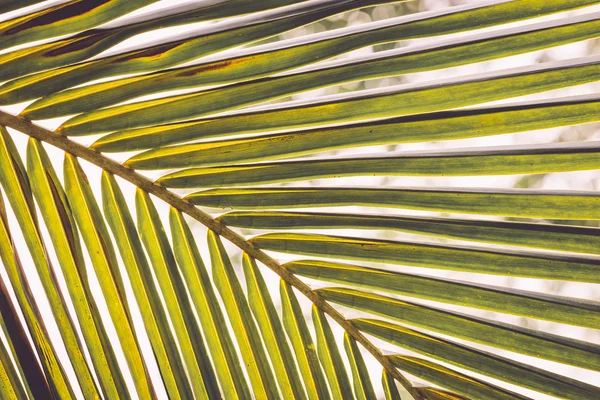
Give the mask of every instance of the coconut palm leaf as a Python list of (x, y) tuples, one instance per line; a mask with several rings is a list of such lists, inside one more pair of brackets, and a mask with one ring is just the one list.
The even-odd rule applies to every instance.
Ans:
[[(600, 81), (600, 57), (592, 54), (512, 67), (509, 58), (566, 45), (585, 45), (600, 36), (599, 0), (491, 0), (418, 13), (411, 2), (376, 0), (198, 0), (179, 7), (165, 1), (117, 1), (3, 2), (0, 6), (0, 102), (0, 166), (0, 327), (0, 397), (10, 399), (214, 398), (307, 399), (525, 399), (542, 395), (586, 400), (600, 397), (600, 386), (585, 377), (600, 372), (600, 344), (564, 332), (596, 332), (600, 324), (600, 304), (594, 296), (571, 297), (539, 288), (551, 283), (594, 289), (600, 281), (600, 229), (581, 226), (600, 220), (600, 194), (592, 186), (558, 190), (436, 184), (444, 179), (567, 173), (574, 175), (600, 170), (600, 148), (595, 140), (553, 143), (547, 130), (542, 143), (483, 147), (472, 143), (461, 149), (423, 150), (430, 141), (454, 148), (456, 139), (489, 140), (494, 136), (599, 122), (599, 96), (578, 90)], [(340, 28), (348, 12), (363, 16), (380, 10), (411, 13)], [(345, 93), (289, 98), (316, 89), (330, 93), (341, 87)], [(469, 72), (491, 60), (501, 67), (482, 73)], [(415, 144), (420, 150), (390, 152), (388, 146)], [(135, 45), (141, 33), (163, 36), (143, 45)], [(402, 83), (373, 89), (384, 78)], [(433, 80), (452, 67), (458, 76)], [(435, 184), (407, 185), (423, 177)], [(289, 37), (316, 27), (323, 32)], [(352, 52), (369, 48), (373, 52), (356, 57)], [(386, 182), (401, 176), (401, 185)]]

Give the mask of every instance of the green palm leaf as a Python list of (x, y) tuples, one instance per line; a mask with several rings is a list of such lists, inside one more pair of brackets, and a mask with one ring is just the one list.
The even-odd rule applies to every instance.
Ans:
[[(599, 32), (598, 0), (490, 0), (418, 13), (427, 3), (384, 0), (196, 0), (182, 6), (153, 1), (9, 1), (0, 4), (0, 65), (0, 177), (0, 329), (0, 397), (10, 399), (132, 398), (387, 399), (442, 400), (536, 398), (541, 395), (580, 400), (599, 397), (600, 348), (594, 335), (600, 325), (600, 304), (595, 294), (600, 268), (600, 197), (595, 182), (600, 165), (600, 152), (594, 131), (600, 109), (595, 87), (600, 78), (599, 60), (593, 48)], [(516, 177), (534, 175), (540, 188), (509, 187)], [(371, 372), (382, 371), (380, 383)]]

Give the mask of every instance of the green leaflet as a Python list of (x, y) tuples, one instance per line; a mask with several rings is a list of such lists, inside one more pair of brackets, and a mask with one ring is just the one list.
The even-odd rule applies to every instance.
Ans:
[(600, 326), (600, 307), (598, 303), (559, 296), (547, 295), (515, 289), (429, 277), (317, 260), (303, 260), (290, 262), (284, 265), (286, 269), (295, 274), (319, 280), (341, 284), (350, 287), (359, 287), (412, 297), (498, 312), (592, 328)]
[(125, 289), (115, 252), (108, 231), (85, 174), (76, 158), (69, 154), (65, 154), (64, 171), (65, 190), (74, 219), (77, 223), (83, 240), (85, 244), (108, 307), (108, 310), (114, 325), (129, 368), (131, 372), (138, 395), (143, 398), (155, 398), (155, 393), (151, 384), (136, 336), (135, 331), (125, 295)]
[(64, 3), (55, 5), (29, 14), (17, 17), (0, 23), (0, 35), (1, 39), (0, 50), (24, 43), (66, 34), (93, 27), (152, 3), (157, 0), (107, 0), (89, 1), (71, 0)]
[(210, 252), (214, 282), (221, 295), (240, 349), (252, 386), (252, 391), (257, 398), (264, 399), (276, 399), (280, 398), (276, 384), (259, 331), (252, 317), (250, 307), (237, 278), (231, 262), (219, 237), (214, 232), (208, 231), (208, 244)]
[[(11, 320), (18, 321), (16, 310), (11, 312), (14, 317), (9, 319), (4, 313), (10, 302), (3, 303), (0, 309), (10, 335), (24, 373), (23, 377), (27, 382), (33, 395), (43, 398), (52, 398), (52, 396), (67, 399), (75, 398), (60, 361), (56, 356), (47, 331), (42, 322), (42, 317), (35, 300), (12, 239), (9, 228), (5, 205), (0, 192), (0, 258), (14, 288), (18, 303), (24, 315), (27, 328), (33, 340), (33, 344), (41, 362), (41, 371), (33, 350), (29, 346), (29, 339), (19, 323), (7, 324)], [(5, 282), (0, 280), (2, 287), (2, 295), (8, 299)]]
[(312, 318), (316, 333), (317, 343), (317, 351), (330, 388), (333, 399), (350, 399), (354, 398), (349, 379), (336, 342), (333, 333), (324, 313), (315, 305), (312, 306)]
[(428, 361), (414, 357), (392, 356), (390, 359), (395, 366), (402, 370), (418, 377), (422, 379), (473, 399), (505, 400), (528, 399), (527, 397), (506, 390), (467, 376), (458, 372)]
[(252, 15), (231, 21), (226, 21), (215, 26), (197, 30), (180, 39), (116, 54), (18, 78), (0, 87), (0, 104), (10, 104), (32, 99), (59, 91), (89, 81), (119, 75), (156, 70), (188, 61), (236, 46), (267, 38), (321, 19), (334, 14), (374, 3), (374, 0), (320, 0), (318, 5), (302, 2), (291, 8), (269, 11), (264, 14)]
[(352, 370), (353, 384), (355, 397), (359, 400), (376, 400), (376, 396), (373, 389), (369, 375), (369, 372), (355, 340), (346, 332), (344, 334), (344, 346)]
[(174, 255), (181, 270), (198, 314), (222, 390), (230, 398), (242, 399), (251, 397), (249, 389), (241, 365), (240, 360), (229, 332), (223, 312), (219, 303), (207, 270), (199, 253), (191, 231), (180, 212), (172, 208), (169, 215)]
[[(27, 174), (16, 148), (8, 132), (4, 127), (0, 127), (0, 183), (7, 194), (10, 205), (18, 221), (25, 241), (49, 301), (50, 306), (74, 368), (78, 381), (85, 396), (91, 399), (99, 398), (100, 394), (93, 380), (90, 369), (84, 358), (82, 350), (83, 345), (77, 336), (75, 329), (75, 324), (68, 312), (63, 296), (59, 289), (53, 269), (47, 256), (38, 223), (34, 201)], [(63, 386), (55, 388), (64, 396), (70, 397), (71, 387), (63, 381), (64, 377), (53, 375), (57, 380), (56, 385)], [(52, 374), (59, 374), (55, 366), (50, 366)], [(38, 324), (32, 323), (31, 329), (38, 330), (39, 320)], [(48, 345), (42, 341), (41, 346)], [(24, 291), (27, 286), (23, 282)], [(53, 365), (55, 360), (49, 360)], [(16, 283), (21, 280), (12, 280)]]
[(229, 226), (253, 229), (358, 229), (393, 230), (446, 238), (527, 247), (586, 253), (600, 254), (600, 229), (565, 225), (495, 221), (424, 217), (320, 213), (282, 212), (269, 212), (237, 211), (221, 215), (218, 220)]
[[(242, 186), (325, 178), (333, 178), (353, 176), (474, 176), (532, 174), (600, 169), (600, 142), (576, 143), (490, 148), (469, 148), (458, 151), (454, 150), (437, 152), (406, 152), (399, 156), (389, 156), (325, 159), (238, 165), (207, 168), (193, 168), (166, 174), (156, 181), (164, 186), (178, 188), (201, 187), (221, 187)], [(190, 165), (189, 161), (181, 156), (180, 160)], [(178, 167), (173, 165), (163, 165), (160, 167)]]
[(32, 190), (51, 238), (79, 321), (84, 321), (80, 326), (104, 395), (110, 398), (120, 397), (128, 398), (127, 385), (124, 380), (117, 360), (111, 345), (111, 341), (107, 334), (93, 296), (80, 243), (80, 238), (63, 189), (48, 156), (40, 142), (35, 139), (30, 138), (27, 150), (27, 166)]
[(25, 397), (20, 398), (26, 398), (26, 394), (22, 389), (20, 381), (18, 380), (18, 376), (10, 358), (7, 350), (3, 343), (0, 346), (0, 395), (3, 399), (12, 400), (19, 400), (17, 393)]
[(490, 250), (461, 246), (437, 245), (405, 241), (394, 241), (310, 234), (282, 233), (274, 233), (254, 237), (249, 241), (263, 249), (280, 252), (324, 257), (395, 264), (497, 275), (596, 283), (600, 283), (600, 258), (568, 255), (555, 255), (514, 250)]
[(177, 347), (177, 343), (169, 325), (169, 318), (163, 306), (139, 237), (125, 199), (114, 177), (103, 170), (102, 181), (102, 194), (104, 214), (112, 231), (130, 282), (143, 319), (145, 328), (167, 392), (171, 398), (192, 397), (192, 390), (188, 381), (185, 368)]
[(458, 395), (454, 393), (439, 389), (435, 388), (421, 387), (419, 388), (415, 388), (417, 392), (421, 394), (425, 400), (468, 400), (468, 398)]
[(384, 369), (382, 373), (382, 385), (384, 390), (385, 400), (402, 400), (394, 379), (389, 373), (389, 372)]
[[(456, 7), (444, 12), (425, 13), (420, 15), (397, 18), (390, 21), (368, 24), (359, 32), (353, 29), (342, 29), (306, 38), (251, 50), (243, 55), (193, 66), (179, 68), (135, 78), (124, 78), (113, 83), (99, 84), (83, 89), (75, 89), (61, 94), (51, 95), (31, 106), (26, 114), (31, 118), (46, 118), (89, 111), (107, 106), (142, 95), (181, 88), (227, 83), (264, 76), (335, 56), (359, 48), (379, 43), (458, 32), (474, 28), (473, 23), (478, 27), (494, 25), (554, 12), (573, 7), (577, 2), (566, 4), (554, 4), (542, 3), (533, 13), (533, 1), (521, 1), (519, 10), (515, 10), (514, 5), (501, 1), (463, 7)], [(427, 59), (426, 55), (415, 55), (412, 66), (386, 61), (346, 68), (336, 73), (326, 73), (329, 82), (306, 78), (305, 85), (323, 85), (409, 72), (421, 68), (431, 68), (430, 64), (435, 58), (442, 66), (446, 60), (440, 55), (433, 55)], [(497, 44), (492, 52), (507, 54), (516, 51), (526, 51), (552, 38), (548, 45), (554, 45), (562, 40), (568, 41), (579, 40), (588, 37), (583, 27), (548, 30), (544, 35), (520, 40), (511, 40), (505, 45)], [(474, 53), (461, 50), (463, 62), (494, 56), (477, 49)], [(455, 50), (441, 51), (449, 54), (450, 64), (462, 61), (451, 55)], [(281, 87), (290, 90), (289, 83), (282, 82)], [(296, 82), (296, 87), (302, 88), (302, 83)], [(579, 2), (579, 7), (587, 2)]]
[[(255, 118), (260, 115), (268, 125), (267, 129), (308, 127), (326, 124), (346, 123), (369, 119), (396, 117), (452, 109), (592, 82), (600, 80), (600, 57), (589, 57), (573, 60), (549, 63), (469, 76), (432, 83), (399, 86), (390, 88), (361, 91), (356, 93), (338, 95), (291, 107), (286, 104), (272, 110), (250, 113)], [(222, 93), (217, 88), (204, 93), (200, 100), (195, 93), (180, 95), (185, 104), (180, 104), (173, 110), (168, 109), (169, 97), (124, 105), (74, 117), (63, 123), (56, 131), (66, 135), (82, 135), (156, 124), (224, 111), (232, 107), (232, 93)], [(244, 85), (240, 85), (241, 93), (235, 93), (236, 98), (253, 95), (252, 91), (248, 92)], [(148, 106), (154, 109), (149, 115), (143, 114)], [(271, 83), (268, 78), (262, 84), (268, 89)]]
[(309, 331), (304, 315), (291, 286), (281, 279), (280, 284), (280, 293), (282, 304), (282, 318), (284, 326), (293, 348), (307, 393), (309, 399), (331, 399), (330, 395), (313, 340)]
[[(403, 50), (398, 51), (399, 55), (374, 55), (361, 62), (345, 63), (338, 66), (333, 66), (276, 77), (271, 77), (214, 89), (161, 98), (160, 101), (151, 100), (113, 107), (103, 110), (92, 111), (76, 117), (64, 124), (64, 132), (91, 132), (85, 125), (93, 122), (95, 131), (100, 132), (150, 125), (189, 118), (238, 108), (312, 89), (355, 81), (444, 68), (492, 59), (534, 50), (571, 41), (593, 37), (600, 34), (600, 20), (587, 21), (590, 17), (586, 16), (580, 33), (574, 35), (572, 26), (558, 29), (558, 38), (552, 30), (531, 33), (513, 34), (493, 33), (489, 38), (479, 35), (471, 40), (447, 42), (437, 47), (415, 50), (411, 52)], [(541, 29), (545, 28), (548, 24), (541, 24)], [(569, 39), (559, 38), (565, 34)]]
[(185, 197), (194, 204), (209, 207), (259, 210), (281, 208), (295, 208), (343, 206), (366, 206), (400, 208), (445, 212), (517, 217), (571, 220), (600, 220), (600, 195), (596, 192), (574, 191), (549, 191), (525, 189), (443, 188), (372, 188), (298, 187), (290, 188), (271, 188), (239, 189), (215, 189), (193, 193)]
[(40, 3), (44, 0), (4, 0), (0, 6), (0, 13), (5, 13), (11, 11), (28, 6), (39, 3)]
[(250, 124), (249, 117), (239, 116), (244, 122), (238, 126), (228, 117), (203, 120), (111, 133), (100, 138), (92, 145), (95, 149), (111, 152), (154, 148), (131, 157), (126, 164), (136, 168), (159, 168), (163, 165), (178, 163), (184, 158), (187, 164), (204, 166), (230, 164), (246, 161), (267, 161), (293, 156), (306, 155), (329, 150), (364, 146), (461, 139), (587, 123), (599, 120), (600, 104), (598, 96), (580, 96), (539, 102), (520, 103), (501, 107), (486, 107), (418, 115), (346, 125), (219, 141), (195, 143), (163, 148), (159, 146), (200, 138), (204, 138), (226, 134), (245, 133), (269, 130), (259, 118)]
[[(215, 164), (233, 161), (262, 160), (277, 156), (308, 154), (331, 149), (368, 145), (457, 139), (515, 132), (596, 121), (597, 117), (585, 113), (598, 111), (597, 97), (583, 96), (555, 101), (519, 104), (513, 107), (502, 107), (443, 112), (329, 128), (323, 128), (261, 137), (238, 139), (222, 142), (196, 144), (153, 150), (133, 157), (126, 163), (132, 167), (160, 168), (161, 161), (185, 158), (189, 162)], [(368, 98), (335, 96), (335, 100), (301, 103), (296, 107), (291, 107), (243, 113), (112, 133), (98, 140), (94, 146), (111, 150), (146, 148), (198, 138), (306, 127), (327, 123), (350, 122), (367, 118), (378, 118), (419, 113), (429, 113), (455, 107), (471, 105), (491, 100), (486, 93), (478, 93), (479, 82), (459, 84), (454, 80), (441, 87), (427, 87)], [(502, 79), (486, 81), (482, 88), (498, 85), (489, 96), (512, 97), (522, 95), (517, 86), (505, 87), (520, 80), (522, 84), (533, 83), (529, 90), (540, 91), (540, 86), (534, 84), (537, 78), (558, 74), (546, 71), (538, 74), (507, 77)], [(556, 84), (565, 85), (559, 78)]]
[(375, 294), (363, 292), (357, 290), (341, 288), (327, 288), (316, 291), (328, 301), (352, 308), (388, 318), (398, 322), (440, 333), (453, 337), (544, 359), (555, 361), (596, 371), (600, 370), (600, 346), (590, 343), (532, 330), (514, 325), (506, 324), (430, 307)]
[(439, 338), (383, 321), (364, 319), (352, 320), (353, 325), (365, 333), (372, 335), (393, 344), (452, 365), (523, 387), (560, 398), (579, 399), (584, 400), (598, 397), (600, 393), (600, 388), (571, 379), (502, 357)]
[[(16, 399), (22, 399), (33, 398), (33, 394), (29, 384), (37, 379), (40, 387), (35, 393), (49, 395), (51, 394), (42, 370), (36, 358), (19, 316), (4, 280), (0, 278), (0, 327), (6, 341), (0, 351), (0, 361), (3, 366), (2, 380), (4, 388), (5, 397), (10, 397)], [(0, 200), (0, 225), (4, 225), (4, 203)], [(5, 257), (0, 246), (0, 262)], [(5, 240), (4, 234), (0, 234), (0, 240)], [(15, 252), (14, 259), (19, 258)]]
[(302, 381), (298, 379), (299, 374), (285, 334), (283, 326), (260, 270), (253, 258), (244, 253), (242, 263), (247, 286), (248, 302), (260, 330), (272, 363), (283, 398), (307, 399), (302, 385)]
[(209, 357), (200, 328), (196, 321), (192, 305), (163, 226), (157, 211), (149, 195), (138, 187), (136, 191), (135, 205), (136, 204), (138, 230), (154, 271), (165, 304), (189, 375), (192, 389), (195, 395), (201, 398), (221, 398), (215, 372), (210, 362)]
[[(6, 370), (13, 389), (18, 399), (33, 398), (33, 393), (31, 388), (29, 382), (36, 382), (41, 387), (38, 389), (33, 389), (38, 395), (42, 394), (50, 397), (50, 392), (42, 370), (35, 357), (34, 351), (27, 337), (23, 326), (16, 311), (15, 304), (11, 298), (7, 287), (4, 280), (0, 280), (0, 322), (3, 334), (7, 341), (8, 346), (2, 353), (2, 363), (6, 366)], [(8, 354), (16, 361), (14, 366)], [(0, 254), (0, 261), (4, 256)], [(3, 201), (0, 205), (3, 208)], [(3, 236), (0, 240), (4, 240)]]
[(135, 18), (129, 18), (116, 26), (113, 22), (110, 27), (97, 28), (81, 32), (73, 36), (26, 48), (17, 50), (0, 55), (0, 64), (4, 67), (0, 71), (0, 81), (8, 80), (31, 73), (58, 67), (82, 61), (96, 55), (118, 43), (137, 34), (155, 29), (163, 28), (171, 26), (241, 15), (247, 13), (265, 10), (274, 7), (297, 2), (305, 0), (286, 0), (285, 2), (274, 0), (256, 2), (249, 0), (232, 0), (225, 2), (220, 2), (209, 4), (203, 2), (194, 5), (191, 9), (174, 13), (162, 10)]

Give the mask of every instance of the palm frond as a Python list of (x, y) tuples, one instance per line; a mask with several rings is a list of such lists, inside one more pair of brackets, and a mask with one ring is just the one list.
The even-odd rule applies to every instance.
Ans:
[[(183, 6), (148, 12), (166, 1), (4, 1), (0, 26), (0, 104), (10, 107), (0, 111), (0, 259), (5, 271), (0, 278), (0, 397), (9, 399), (218, 398), (377, 399), (526, 399), (540, 395), (585, 400), (600, 397), (598, 384), (548, 366), (563, 365), (594, 375), (600, 371), (600, 344), (561, 333), (572, 329), (594, 333), (600, 325), (600, 302), (592, 296), (571, 297), (538, 289), (547, 282), (592, 287), (600, 282), (600, 230), (582, 225), (600, 220), (600, 196), (596, 189), (570, 190), (428, 185), (382, 185), (372, 177), (434, 178), (511, 176), (530, 174), (579, 173), (600, 170), (600, 148), (595, 140), (555, 143), (547, 132), (543, 143), (392, 152), (377, 146), (450, 142), (599, 122), (599, 95), (577, 93), (577, 86), (600, 82), (600, 58), (593, 54), (507, 68), (507, 58), (565, 45), (586, 44), (600, 36), (599, 0), (491, 0), (334, 29), (328, 23), (351, 11), (360, 14), (379, 9), (409, 10), (410, 2), (375, 0), (196, 1)], [(329, 90), (349, 83), (365, 89), (301, 100), (289, 98), (316, 89)], [(320, 22), (326, 31), (290, 39), (280, 35)], [(486, 73), (464, 73), (476, 64), (495, 60), (505, 63)], [(165, 37), (143, 45), (125, 45), (156, 31)], [(383, 78), (410, 80), (390, 87), (369, 88)], [(460, 76), (435, 80), (428, 78), (455, 66)], [(338, 178), (371, 183), (366, 186), (342, 186)], [(349, 52), (374, 47), (372, 54), (345, 57)], [(407, 47), (378, 51), (380, 46), (408, 42)], [(177, 37), (158, 29), (175, 27), (185, 32)], [(501, 278), (519, 282), (516, 288), (499, 283)]]

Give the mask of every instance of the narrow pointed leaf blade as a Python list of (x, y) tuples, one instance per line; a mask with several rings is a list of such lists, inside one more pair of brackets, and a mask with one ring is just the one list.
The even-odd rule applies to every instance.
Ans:
[[(24, 377), (32, 391), (33, 395), (43, 398), (50, 398), (54, 396), (58, 398), (71, 399), (75, 398), (69, 381), (51, 343), (41, 315), (26, 277), (10, 232), (4, 201), (0, 194), (0, 257), (16, 295), (17, 301), (24, 315), (26, 324), (33, 341), (35, 353), (29, 346), (29, 340), (25, 332), (21, 328), (15, 308), (7, 310), (8, 302), (2, 304), (1, 310), (17, 355), (24, 371)], [(7, 288), (2, 280), (2, 296), (8, 300)], [(38, 364), (35, 351), (41, 360), (41, 370)]]
[(113, 175), (103, 171), (102, 180), (102, 193), (104, 214), (111, 229), (124, 264), (144, 322), (144, 326), (158, 364), (162, 379), (168, 394), (175, 398), (182, 396), (192, 396), (192, 391), (186, 373), (185, 367), (169, 324), (169, 318), (163, 307), (160, 295), (152, 278), (152, 272), (143, 250), (142, 244), (123, 195)]
[(357, 399), (362, 400), (375, 400), (376, 396), (371, 382), (367, 366), (366, 365), (355, 340), (345, 331), (344, 338), (344, 346), (351, 368), (353, 380), (354, 393)]
[(136, 194), (137, 223), (141, 238), (150, 260), (172, 323), (174, 328), (175, 334), (187, 368), (193, 391), (196, 396), (220, 396), (215, 372), (211, 364), (200, 328), (196, 322), (191, 302), (186, 292), (184, 283), (175, 260), (172, 249), (157, 211), (149, 195), (138, 187)]
[(426, 400), (468, 400), (468, 398), (462, 396), (448, 391), (436, 388), (425, 387), (417, 388), (416, 389), (421, 395)]
[(584, 253), (600, 254), (600, 229), (596, 228), (564, 225), (477, 220), (424, 217), (319, 213), (281, 212), (246, 212), (238, 211), (222, 215), (218, 219), (229, 226), (251, 229), (279, 230), (284, 229), (341, 229), (392, 230), (430, 236), (515, 246)]
[(387, 400), (402, 400), (397, 386), (394, 379), (387, 370), (383, 370), (382, 375), (382, 384), (384, 392), (385, 398)]
[(181, 269), (198, 314), (212, 359), (215, 366), (215, 370), (223, 391), (232, 397), (243, 398), (251, 396), (241, 365), (240, 359), (235, 347), (226, 323), (226, 318), (220, 305), (209, 275), (200, 255), (192, 233), (182, 214), (172, 208), (170, 212), (170, 223), (174, 254), (177, 262)]
[(27, 161), (32, 190), (54, 245), (59, 263), (74, 305), (75, 311), (79, 321), (87, 321), (80, 326), (89, 351), (103, 392), (107, 397), (122, 396), (127, 396), (126, 385), (117, 360), (112, 348), (90, 288), (85, 263), (80, 245), (80, 238), (63, 189), (45, 151), (40, 142), (35, 139), (30, 139), (27, 150)]
[(127, 304), (123, 280), (109, 234), (100, 210), (84, 173), (76, 158), (68, 154), (65, 157), (64, 171), (65, 189), (73, 215), (85, 244), (104, 296), (107, 300), (108, 310), (114, 325), (137, 391), (140, 397), (154, 398), (154, 392), (135, 332), (135, 328)]
[(521, 316), (586, 327), (593, 329), (600, 325), (600, 303), (553, 295), (549, 295), (528, 291), (440, 278), (436, 278), (379, 269), (315, 260), (300, 260), (284, 264), (285, 268), (295, 274), (318, 280), (341, 284), (350, 287), (358, 287), (429, 300)]
[(303, 180), (364, 176), (481, 176), (529, 174), (540, 174), (600, 169), (600, 142), (573, 143), (529, 146), (517, 146), (493, 148), (469, 148), (459, 151), (454, 150), (438, 152), (405, 153), (399, 156), (386, 156), (321, 159), (302, 161), (276, 162), (202, 168), (194, 168), (173, 172), (163, 176), (156, 181), (163, 186), (177, 188), (250, 186), (260, 184), (290, 182)]
[(306, 390), (309, 398), (329, 399), (330, 397), (327, 385), (318, 357), (315, 345), (311, 336), (303, 313), (291, 286), (281, 279), (280, 284), (280, 292), (282, 303), (282, 309), (283, 323), (295, 353)]
[(363, 332), (374, 336), (393, 344), (421, 354), (471, 371), (479, 374), (483, 374), (521, 387), (525, 387), (552, 396), (584, 400), (600, 396), (600, 388), (571, 379), (499, 356), (472, 348), (383, 321), (363, 319), (358, 319), (351, 322)]
[(18, 222), (35, 266), (49, 301), (51, 309), (66, 347), (67, 352), (72, 363), (79, 383), (84, 395), (94, 398), (99, 397), (99, 392), (93, 380), (90, 369), (83, 355), (82, 344), (77, 335), (75, 329), (74, 322), (67, 310), (63, 295), (60, 291), (53, 268), (50, 264), (42, 239), (33, 197), (27, 174), (16, 148), (8, 132), (4, 127), (0, 127), (0, 182), (7, 194), (9, 202)]
[(251, 242), (264, 249), (288, 253), (384, 263), (471, 272), (487, 274), (562, 280), (595, 283), (599, 283), (600, 258), (583, 256), (559, 255), (511, 250), (493, 250), (474, 248), (463, 246), (437, 245), (414, 242), (407, 242), (307, 234), (283, 233), (273, 233), (252, 238)]
[(230, 21), (224, 21), (208, 27), (194, 30), (182, 37), (168, 38), (156, 44), (66, 66), (52, 70), (28, 75), (11, 81), (0, 88), (0, 104), (16, 103), (46, 95), (80, 84), (98, 79), (138, 72), (152, 71), (178, 64), (234, 47), (270, 37), (310, 23), (331, 15), (365, 5), (376, 4), (378, 0), (318, 0), (317, 4), (304, 2), (280, 9), (276, 9)]
[[(342, 94), (296, 106), (286, 106), (251, 114), (267, 121), (271, 128), (290, 128), (354, 122), (364, 120), (396, 117), (433, 112), (474, 105), (593, 82), (600, 80), (600, 57), (592, 56), (578, 59), (524, 67), (462, 77), (458, 79), (444, 80), (437, 82), (363, 91), (356, 94)], [(236, 97), (240, 95), (227, 94), (220, 98), (220, 90), (211, 90), (201, 95), (187, 94), (181, 95), (181, 101), (174, 110), (168, 110), (169, 97), (124, 105), (74, 117), (62, 124), (58, 131), (66, 135), (79, 135), (104, 132), (157, 124), (215, 113), (229, 109), (232, 95)], [(147, 108), (149, 114), (143, 114)]]
[(268, 352), (283, 396), (287, 398), (306, 399), (302, 383), (298, 378), (298, 373), (293, 356), (289, 347), (281, 321), (262, 275), (254, 259), (244, 253), (242, 261), (247, 286), (248, 302), (264, 340)]
[[(51, 42), (13, 51), (0, 55), (0, 62), (3, 66), (0, 76), (0, 81), (11, 79), (31, 73), (72, 64), (90, 58), (135, 35), (155, 29), (228, 17), (254, 12), (301, 1), (302, 0), (289, 0), (276, 2), (272, 1), (253, 2), (245, 0), (235, 0), (231, 1), (211, 3), (201, 2), (182, 11), (174, 8), (172, 13), (169, 9), (151, 13), (146, 13), (135, 18), (130, 17), (118, 24), (112, 23), (110, 27), (104, 27), (87, 30), (66, 38), (61, 38)], [(30, 115), (31, 119), (50, 119), (51, 115), (36, 117)], [(94, 108), (88, 98), (83, 102), (88, 105), (87, 109)], [(75, 110), (65, 112), (65, 114), (76, 114)]]
[[(524, 3), (517, 13), (512, 6), (501, 1), (446, 9), (442, 12), (424, 13), (397, 18), (390, 21), (367, 24), (358, 35), (350, 29), (338, 29), (321, 34), (308, 36), (305, 40), (297, 40), (251, 49), (238, 56), (170, 70), (135, 78), (125, 78), (111, 82), (98, 84), (47, 96), (29, 107), (25, 114), (34, 119), (42, 119), (97, 109), (140, 96), (162, 91), (227, 83), (269, 75), (313, 62), (317, 59), (322, 60), (369, 45), (456, 32), (472, 29), (474, 22), (479, 27), (507, 22), (559, 11), (557, 4), (544, 4), (545, 8), (538, 8), (534, 14)], [(305, 79), (306, 87), (297, 81), (295, 85), (287, 84), (289, 90), (295, 86), (305, 90), (310, 87), (322, 86), (362, 79), (368, 79), (449, 66), (513, 54), (597, 36), (593, 22), (587, 21), (587, 17), (580, 17), (553, 24), (535, 24), (519, 30), (506, 31), (506, 39), (503, 32), (477, 36), (474, 44), (464, 50), (457, 45), (469, 46), (461, 40), (448, 48), (443, 48), (436, 52), (409, 54), (400, 61), (386, 60), (372, 63), (360, 61), (358, 66), (352, 66), (333, 73), (326, 73), (323, 79)], [(564, 10), (576, 5), (563, 3)]]
[(351, 206), (362, 206), (400, 208), (430, 211), (516, 217), (523, 218), (538, 218), (568, 220), (600, 220), (600, 194), (592, 191), (557, 191), (526, 189), (451, 188), (379, 188), (309, 187), (273, 187), (265, 188), (215, 189), (193, 193), (185, 198), (194, 204), (214, 208), (231, 208), (239, 210), (264, 210), (288, 208), (297, 208)]
[(270, 366), (259, 331), (252, 317), (252, 313), (227, 253), (219, 237), (210, 230), (208, 236), (208, 244), (210, 252), (214, 281), (224, 303), (242, 355), (252, 385), (252, 389), (257, 397), (273, 399), (280, 398), (273, 373)]
[(493, 400), (500, 399), (519, 399), (523, 400), (529, 398), (506, 390), (467, 376), (458, 372), (426, 360), (420, 359), (413, 357), (393, 356), (389, 358), (395, 366), (402, 370), (420, 378), (468, 397), (468, 398), (487, 399)]
[(236, 134), (266, 132), (269, 127), (260, 125), (265, 120), (255, 119), (256, 124), (252, 125), (253, 114), (197, 120), (115, 132), (101, 137), (92, 145), (96, 149), (109, 152), (152, 148), (131, 158), (126, 162), (132, 166), (142, 168), (159, 168), (185, 156), (189, 163), (205, 166), (229, 164), (252, 161), (267, 161), (293, 156), (306, 155), (331, 150), (365, 146), (463, 139), (594, 122), (599, 120), (600, 97), (584, 95), (557, 99), (513, 104), (500, 107), (482, 107), (423, 114), (329, 127), (218, 141), (195, 143), (164, 148), (160, 146), (197, 139)]
[(72, 0), (44, 8), (27, 15), (16, 17), (10, 20), (0, 23), (0, 36), (3, 38), (0, 47), (2, 49), (33, 41), (71, 33), (98, 25), (111, 20), (132, 11), (152, 3), (157, 0), (132, 0), (94, 1), (83, 3), (77, 0)]
[(11, 360), (8, 356), (8, 352), (4, 344), (1, 344), (0, 351), (0, 395), (3, 399), (12, 400), (18, 400), (19, 396), (26, 396), (20, 398), (26, 398), (27, 395), (24, 392), (13, 364)]
[(317, 351), (331, 390), (333, 398), (339, 398), (350, 399), (354, 398), (349, 379), (336, 342), (333, 333), (324, 313), (313, 304), (312, 311), (312, 317), (317, 339)]
[(384, 296), (343, 288), (327, 288), (318, 290), (319, 294), (329, 301), (411, 325), (450, 336), (475, 342), (523, 354), (593, 370), (600, 370), (600, 346), (594, 344), (517, 326), (474, 317), (421, 305)]

